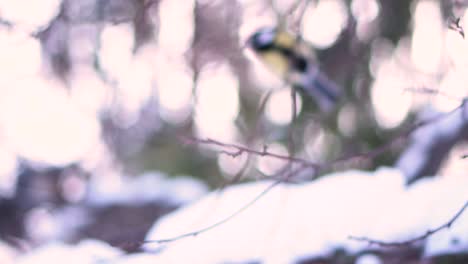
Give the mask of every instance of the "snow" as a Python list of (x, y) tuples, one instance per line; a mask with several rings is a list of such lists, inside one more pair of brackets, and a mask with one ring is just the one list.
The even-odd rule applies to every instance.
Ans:
[(78, 264), (82, 264), (103, 263), (107, 260), (108, 261), (114, 258), (118, 258), (123, 253), (119, 250), (109, 246), (103, 242), (95, 240), (86, 240), (74, 246), (56, 242), (45, 245), (36, 250), (33, 251), (18, 259), (17, 264), (27, 264), (46, 263), (53, 264), (57, 263)]
[[(125, 255), (119, 250), (96, 240), (83, 241), (76, 246), (54, 243), (40, 247), (17, 259), (19, 264), (40, 263), (62, 263), (65, 259), (70, 263), (109, 263), (128, 264), (161, 263), (226, 263), (252, 261), (260, 261), (264, 263), (290, 263), (301, 258), (324, 257), (342, 248), (352, 255), (364, 253), (371, 247), (378, 251), (378, 246), (350, 239), (349, 236), (365, 237), (385, 242), (399, 242), (416, 237), (445, 224), (458, 212), (468, 199), (468, 177), (440, 177), (426, 178), (409, 187), (404, 186), (404, 177), (400, 171), (390, 168), (381, 168), (374, 172), (350, 171), (336, 173), (312, 182), (303, 184), (281, 184), (274, 187), (245, 210), (226, 221), (208, 230), (168, 243), (148, 243), (143, 247), (147, 252)], [(225, 220), (250, 203), (274, 183), (270, 180), (236, 185), (208, 194), (202, 198), (160, 219), (148, 233), (146, 240), (166, 239), (201, 230)], [(450, 229), (443, 229), (417, 245), (423, 246), (424, 258), (468, 251), (468, 212), (464, 212), (453, 224)], [(363, 254), (357, 259), (358, 263), (383, 263), (377, 255)]]
[[(337, 173), (311, 183), (299, 185), (279, 185), (262, 197), (250, 207), (230, 220), (205, 232), (166, 244), (146, 244), (146, 250), (162, 249), (161, 256), (175, 263), (220, 263), (228, 261), (243, 261), (260, 259), (265, 263), (288, 263), (302, 256), (325, 256), (339, 248), (343, 248), (351, 253), (357, 253), (369, 247), (368, 243), (352, 240), (349, 236), (362, 236), (386, 242), (399, 242), (416, 237), (447, 222), (461, 207), (468, 198), (468, 194), (465, 190), (468, 185), (468, 179), (441, 177), (424, 180), (406, 190), (404, 183), (404, 177), (397, 169), (383, 168), (374, 172), (352, 171)], [(164, 239), (199, 230), (221, 221), (249, 202), (271, 185), (271, 181), (237, 185), (220, 192), (213, 192), (197, 202), (180, 209), (158, 221), (147, 235), (148, 240)], [(468, 242), (461, 238), (468, 230), (467, 216), (463, 216), (450, 230), (439, 233), (429, 238), (424, 252), (427, 257), (468, 248)], [(460, 243), (455, 247), (450, 242), (454, 236)]]

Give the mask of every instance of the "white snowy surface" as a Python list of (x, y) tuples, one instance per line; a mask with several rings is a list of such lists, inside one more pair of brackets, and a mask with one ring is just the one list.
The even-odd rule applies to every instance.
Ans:
[(112, 263), (111, 260), (116, 259), (123, 254), (119, 249), (111, 247), (104, 242), (96, 240), (85, 240), (76, 245), (68, 245), (57, 242), (48, 244), (30, 252), (19, 258), (15, 263), (22, 264), (33, 264), (44, 263), (53, 264), (57, 263), (78, 264), (108, 263)]
[[(310, 183), (294, 185), (278, 185), (247, 209), (230, 220), (210, 230), (166, 244), (146, 244), (147, 253), (125, 255), (119, 250), (99, 241), (89, 240), (73, 245), (54, 243), (40, 247), (23, 256), (16, 257), (16, 263), (24, 264), (35, 263), (82, 263), (86, 264), (105, 263), (132, 264), (161, 263), (226, 263), (257, 260), (263, 263), (289, 263), (305, 257), (326, 256), (340, 247), (351, 253), (357, 253), (367, 248), (370, 244), (349, 239), (349, 235), (366, 237), (387, 242), (397, 242), (416, 237), (444, 224), (454, 216), (468, 199), (468, 177), (444, 177), (426, 178), (408, 188), (404, 187), (404, 178), (398, 170), (383, 168), (374, 172), (352, 171), (337, 173)], [(188, 232), (197, 231), (225, 219), (250, 202), (273, 183), (270, 181), (242, 184), (208, 194), (203, 198), (164, 217), (154, 225), (147, 236), (148, 240), (172, 238)], [(445, 229), (429, 237), (423, 244), (425, 257), (468, 251), (468, 212), (464, 212), (449, 229)], [(358, 263), (380, 263), (379, 257), (372, 255), (362, 255)]]
[(127, 254), (121, 250), (99, 240), (90, 239), (83, 241), (76, 245), (72, 245), (59, 242), (52, 242), (24, 254), (22, 256), (16, 253), (9, 253), (14, 249), (8, 249), (8, 252), (0, 246), (0, 263), (5, 264), (37, 264), (41, 263), (54, 264), (61, 264), (65, 263), (70, 264), (138, 264), (171, 263), (164, 260), (164, 256), (147, 253), (143, 253)]
[[(281, 185), (274, 188), (245, 211), (225, 223), (203, 233), (167, 244), (146, 244), (146, 250), (162, 249), (160, 256), (172, 263), (218, 263), (233, 261), (261, 260), (265, 263), (288, 263), (304, 256), (325, 256), (340, 247), (352, 253), (360, 251), (368, 247), (368, 243), (351, 240), (349, 236), (363, 236), (373, 239), (390, 242), (398, 242), (418, 236), (447, 222), (463, 205), (468, 199), (468, 178), (446, 177), (428, 178), (417, 183), (407, 189), (404, 185), (404, 178), (398, 170), (383, 168), (373, 172), (351, 171), (335, 174), (311, 183), (296, 185)], [(157, 222), (147, 236), (148, 240), (171, 238), (189, 232), (197, 231), (220, 221), (248, 203), (273, 183), (267, 181), (233, 186), (221, 192), (213, 192), (197, 202), (180, 209)], [(454, 223), (451, 229), (445, 230), (430, 237), (426, 242), (424, 254), (430, 256), (453, 252), (468, 251), (468, 240), (465, 235), (468, 230), (468, 211)], [(455, 237), (459, 242), (455, 247), (451, 242)]]

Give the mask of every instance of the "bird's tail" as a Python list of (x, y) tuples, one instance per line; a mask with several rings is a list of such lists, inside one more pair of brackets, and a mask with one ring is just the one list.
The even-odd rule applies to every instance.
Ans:
[(314, 98), (321, 111), (325, 112), (329, 112), (335, 109), (340, 97), (341, 97), (340, 88), (331, 80), (323, 73), (321, 72), (315, 67), (314, 69), (310, 69), (308, 74), (303, 75), (301, 79), (298, 84), (300, 87), (304, 89), (307, 94)]

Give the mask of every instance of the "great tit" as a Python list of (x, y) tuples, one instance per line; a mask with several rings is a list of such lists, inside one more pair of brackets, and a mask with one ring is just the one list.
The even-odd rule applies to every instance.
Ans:
[(247, 46), (250, 47), (263, 63), (282, 79), (290, 83), (295, 87), (302, 89), (309, 95), (313, 97), (321, 110), (327, 112), (333, 110), (340, 96), (340, 90), (334, 82), (321, 72), (310, 45), (300, 38), (287, 31), (276, 28), (262, 28), (253, 34), (247, 41)]

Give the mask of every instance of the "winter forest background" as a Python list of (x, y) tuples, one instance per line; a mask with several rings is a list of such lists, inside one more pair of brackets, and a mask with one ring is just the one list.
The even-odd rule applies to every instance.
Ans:
[[(461, 0), (158, 0), (0, 0), (0, 263), (60, 263), (64, 260), (81, 263), (189, 263), (180, 257), (185, 255), (194, 263), (466, 263), (468, 250), (468, 213), (460, 210), (468, 198), (466, 193), (468, 164), (468, 112), (464, 102), (468, 89), (468, 44), (464, 32), (468, 18), (464, 14), (467, 1)], [(290, 87), (272, 74), (245, 47), (245, 40), (260, 27), (278, 25), (281, 21), (312, 45), (324, 71), (343, 88), (344, 97), (335, 113), (325, 116), (318, 112), (312, 99), (296, 92), (295, 116)], [(314, 201), (305, 194), (300, 198), (275, 200), (274, 206), (294, 200), (295, 211), (314, 214), (311, 219), (334, 219), (338, 225), (354, 220), (367, 226), (377, 223), (373, 217), (385, 215), (383, 230), (398, 230), (402, 225), (409, 228), (380, 236), (370, 232), (357, 233), (344, 229), (339, 238), (327, 238), (326, 246), (308, 247), (313, 244), (294, 238), (289, 245), (304, 244), (304, 251), (269, 248), (249, 255), (241, 246), (245, 241), (230, 238), (236, 233), (253, 245), (265, 246), (249, 231), (286, 213), (283, 208), (269, 207), (269, 193), (315, 185)], [(214, 233), (224, 225), (203, 232), (230, 250), (206, 251), (214, 245), (188, 238), (193, 244), (178, 248), (176, 240), (155, 251), (139, 247), (144, 239), (165, 239), (164, 235), (154, 237), (147, 231), (164, 215), (204, 197), (229, 198), (232, 193), (237, 197), (259, 197), (258, 202), (240, 199), (219, 207), (219, 218), (199, 222), (199, 229), (226, 218), (241, 207), (251, 205), (227, 222), (224, 228), (233, 232)], [(236, 219), (247, 219), (248, 212), (277, 213), (265, 223), (246, 220), (242, 228), (235, 229)], [(309, 218), (303, 216), (272, 228), (290, 234), (303, 232), (297, 230), (298, 222)], [(397, 192), (417, 193), (418, 202), (397, 198), (390, 190), (394, 180), (401, 181)], [(311, 233), (338, 229), (327, 222), (304, 222)], [(397, 246), (384, 244), (411, 240), (440, 226), (442, 230), (411, 243)], [(173, 246), (178, 258), (158, 259)], [(360, 201), (345, 208), (337, 199)], [(329, 211), (349, 212), (349, 218), (325, 213)], [(387, 177), (379, 183), (361, 179), (364, 174), (373, 179)], [(193, 218), (174, 215), (173, 223)], [(319, 182), (331, 185), (327, 191), (320, 189)], [(409, 206), (405, 214), (395, 211)], [(360, 200), (361, 188), (368, 193)]]

